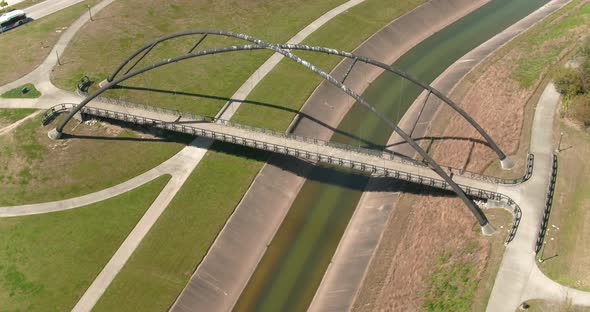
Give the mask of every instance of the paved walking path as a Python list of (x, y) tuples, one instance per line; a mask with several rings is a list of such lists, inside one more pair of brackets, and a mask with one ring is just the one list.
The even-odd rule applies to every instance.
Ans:
[(171, 179), (113, 256), (71, 311), (77, 312), (84, 311), (90, 311), (94, 306), (139, 245), (144, 238), (188, 178), (196, 166), (206, 153), (210, 142), (205, 139), (196, 139), (191, 144), (176, 155), (177, 161), (171, 162), (173, 175)]
[(544, 91), (537, 105), (534, 117), (530, 150), (535, 156), (535, 166), (532, 177), (525, 183), (511, 190), (505, 189), (512, 199), (519, 203), (522, 211), (522, 216), (518, 231), (513, 241), (506, 248), (486, 310), (490, 312), (513, 311), (524, 301), (532, 299), (546, 299), (556, 301), (564, 301), (568, 295), (574, 305), (590, 305), (590, 293), (576, 290), (562, 286), (544, 276), (539, 270), (535, 261), (535, 246), (543, 215), (546, 195), (551, 175), (553, 152), (555, 147), (552, 137), (554, 119), (559, 100), (559, 94), (555, 89), (553, 84), (549, 84)]
[(46, 16), (54, 13), (81, 2), (85, 0), (47, 0), (31, 6), (24, 9), (28, 17), (35, 19), (39, 19)]

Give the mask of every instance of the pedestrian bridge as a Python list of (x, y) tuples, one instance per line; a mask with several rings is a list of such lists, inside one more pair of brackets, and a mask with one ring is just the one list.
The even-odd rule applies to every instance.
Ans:
[[(91, 105), (87, 105), (80, 111), (82, 115), (91, 118), (102, 118), (158, 128), (180, 133), (198, 136), (291, 156), (311, 161), (355, 169), (376, 176), (389, 177), (435, 188), (452, 191), (452, 187), (425, 163), (385, 151), (373, 150), (284, 133), (240, 124), (222, 119), (150, 106), (118, 101), (107, 98), (100, 98)], [(498, 202), (510, 208), (516, 217), (520, 214), (518, 207), (510, 198), (496, 191), (500, 185), (518, 184), (527, 180), (532, 174), (534, 156), (529, 154), (526, 173), (519, 179), (505, 179), (483, 175), (450, 167), (443, 167), (464, 192), (472, 198)], [(57, 114), (73, 110), (77, 104), (59, 104), (46, 111), (43, 117), (43, 124), (49, 123)]]
[[(99, 88), (77, 105), (69, 107), (70, 113), (48, 134), (51, 139), (59, 139), (67, 122), (78, 113), (132, 122), (138, 124), (148, 124), (164, 129), (226, 141), (321, 162), (328, 163), (431, 186), (455, 192), (477, 219), (484, 234), (490, 234), (495, 231), (480, 208), (473, 202), (472, 198), (498, 199), (502, 196), (497, 191), (498, 185), (507, 182), (502, 180), (441, 167), (412, 137), (369, 103), (360, 95), (344, 83), (349, 76), (362, 75), (362, 72), (354, 72), (355, 65), (359, 63), (392, 73), (424, 90), (425, 98), (424, 107), (431, 95), (450, 107), (472, 125), (485, 140), (487, 144), (497, 155), (503, 168), (512, 168), (512, 162), (477, 122), (458, 105), (429, 85), (396, 68), (364, 56), (328, 48), (295, 44), (278, 44), (270, 43), (248, 35), (220, 30), (193, 30), (167, 35), (146, 44), (124, 60)], [(375, 115), (385, 125), (396, 133), (420, 155), (428, 165), (413, 160), (396, 157), (387, 152), (362, 149), (274, 132), (235, 124), (225, 120), (134, 105), (113, 105), (108, 103), (95, 103), (91, 106), (87, 105), (106, 91), (131, 78), (160, 67), (190, 59), (211, 55), (261, 50), (270, 50), (298, 64), (303, 68), (316, 74)], [(179, 56), (165, 59), (137, 69), (134, 68), (160, 43), (181, 38), (192, 38), (192, 36), (199, 36), (188, 52), (179, 51)], [(305, 51), (330, 55), (343, 58), (350, 61), (341, 80), (326, 72), (295, 54), (291, 51)], [(198, 50), (199, 46), (208, 36), (230, 38), (244, 41), (248, 44)], [(65, 110), (67, 105), (56, 107), (53, 111)]]

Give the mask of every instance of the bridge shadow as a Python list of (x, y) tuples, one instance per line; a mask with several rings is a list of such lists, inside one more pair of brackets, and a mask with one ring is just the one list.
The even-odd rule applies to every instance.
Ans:
[[(196, 146), (208, 149), (212, 151), (266, 163), (277, 168), (297, 175), (309, 181), (332, 185), (360, 192), (401, 192), (417, 194), (428, 194), (436, 196), (455, 197), (454, 193), (422, 185), (414, 184), (388, 177), (372, 177), (367, 173), (359, 171), (321, 163), (315, 163), (294, 157), (261, 150), (236, 144), (224, 142), (215, 142), (209, 147), (206, 142), (211, 142), (207, 139), (196, 141)], [(183, 144), (187, 144), (194, 140), (194, 136), (162, 130), (153, 131), (153, 128), (136, 125), (131, 126), (120, 122), (119, 126), (146, 133), (156, 137), (150, 138), (94, 136), (90, 135), (80, 135), (63, 132), (62, 139), (67, 140), (76, 139), (141, 142), (151, 143), (172, 142)]]
[[(484, 140), (471, 138), (467, 137), (445, 136), (422, 136), (424, 137), (414, 138), (412, 139), (417, 142), (424, 141), (430, 141), (434, 142), (439, 141), (467, 141), (474, 144), (479, 144), (483, 145), (487, 147), (491, 146)], [(407, 143), (403, 141), (387, 145), (386, 147), (389, 148), (401, 145), (407, 144)]]
[(355, 191), (366, 192), (401, 192), (417, 194), (429, 194), (434, 196), (449, 197), (454, 197), (455, 193), (448, 191), (442, 190), (428, 186), (415, 184), (389, 177), (385, 177), (371, 176), (367, 173), (359, 171), (321, 163), (315, 163), (291, 156), (264, 151), (245, 146), (222, 142), (215, 142), (209, 149), (216, 152), (256, 160), (297, 175), (307, 180), (325, 184), (334, 185)]

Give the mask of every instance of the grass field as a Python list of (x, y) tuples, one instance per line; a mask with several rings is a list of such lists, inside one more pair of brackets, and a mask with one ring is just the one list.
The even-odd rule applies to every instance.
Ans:
[[(33, 84), (29, 83), (26, 84), (18, 87), (8, 91), (0, 95), (0, 97), (5, 98), (37, 98), (41, 96), (41, 92), (37, 90)], [(24, 94), (23, 91), (25, 89), (27, 90)]]
[(33, 109), (0, 109), (0, 128), (7, 126), (31, 114), (37, 110)]
[[(93, 81), (101, 81), (131, 53), (148, 42), (169, 33), (197, 29), (221, 29), (246, 33), (271, 42), (286, 41), (322, 14), (346, 0), (327, 0), (323, 1), (301, 0), (274, 1), (270, 0), (253, 1), (241, 0), (226, 0), (213, 2), (200, 0), (180, 0), (163, 6), (159, 1), (134, 1), (115, 2), (97, 15), (95, 22), (85, 25), (64, 53), (63, 58), (66, 64), (53, 71), (52, 80), (59, 87), (72, 90), (82, 75), (88, 75)], [(257, 68), (270, 56), (270, 52), (258, 52), (232, 53), (189, 60), (163, 67), (127, 81), (121, 85), (136, 88), (146, 88), (151, 90), (140, 90), (122, 89), (109, 92), (111, 97), (124, 97), (132, 101), (211, 115), (216, 113), (227, 100), (209, 97), (229, 98), (249, 76)], [(194, 36), (157, 45), (139, 66), (187, 52), (200, 37)], [(209, 36), (199, 48), (217, 47), (239, 43), (244, 45), (243, 41), (217, 38)], [(180, 95), (181, 91), (188, 95)]]
[[(267, 154), (216, 143), (217, 152), (210, 153), (199, 165), (134, 255), (123, 269), (97, 305), (97, 311), (107, 311), (117, 307), (121, 310), (132, 310), (157, 311), (169, 307), (186, 283), (227, 219), (262, 166)], [(317, 31), (317, 36), (326, 40), (335, 40), (338, 36), (349, 36), (351, 46), (358, 44), (390, 20), (413, 7), (405, 3), (400, 7), (389, 7), (385, 10), (389, 16), (380, 11), (380, 20), (372, 21), (369, 17), (373, 16), (377, 8), (389, 2), (382, 0), (368, 0), (367, 4), (356, 7), (345, 13), (347, 17), (335, 19)], [(282, 88), (272, 90), (274, 96), (280, 93), (297, 92), (295, 108), (301, 107), (318, 81), (309, 81), (303, 78), (293, 80)], [(261, 126), (286, 129), (290, 120), (279, 113), (271, 115), (265, 114)], [(343, 26), (348, 17), (359, 24), (358, 31), (344, 35)], [(269, 75), (284, 75), (289, 69), (282, 64)], [(261, 83), (267, 88), (274, 85), (273, 77), (267, 77)], [(336, 64), (331, 60), (323, 65), (330, 66)], [(142, 273), (147, 271), (156, 273), (148, 275)], [(174, 240), (173, 244), (162, 244)], [(299, 93), (300, 88), (308, 91)], [(225, 174), (233, 170), (234, 174)], [(275, 117), (281, 119), (277, 123)], [(419, 2), (413, 1), (414, 6)]]
[(187, 136), (169, 135), (162, 133), (167, 140), (148, 134), (137, 133), (127, 129), (112, 125), (98, 123), (92, 126), (82, 124), (70, 123), (67, 133), (72, 133), (76, 135), (68, 139), (57, 141), (50, 140), (47, 136), (47, 131), (56, 125), (52, 124), (42, 128), (40, 115), (23, 123), (13, 131), (0, 137), (0, 185), (2, 185), (2, 196), (0, 196), (0, 205), (13, 205), (42, 202), (70, 198), (98, 191), (125, 181), (142, 173), (156, 166), (178, 152), (192, 138)]
[(87, 0), (80, 3), (40, 19), (14, 29), (0, 35), (0, 46), (7, 47), (0, 50), (0, 86), (13, 81), (29, 73), (41, 63), (47, 56), (65, 28), (66, 28), (82, 14), (87, 10), (86, 5), (94, 5), (99, 0)]
[(191, 276), (196, 264), (205, 254), (232, 211), (247, 189), (254, 176), (261, 167), (267, 156), (251, 149), (215, 143), (212, 151), (208, 152), (177, 195), (118, 275), (96, 306), (94, 311), (162, 311), (168, 309)]
[(559, 283), (590, 292), (590, 229), (587, 225), (590, 221), (590, 182), (588, 178), (590, 174), (590, 166), (586, 161), (590, 155), (590, 132), (578, 129), (567, 122), (561, 122), (557, 133), (564, 132), (561, 146), (563, 151), (558, 154), (558, 173), (557, 184), (547, 232), (545, 239), (546, 244), (543, 253), (544, 262), (538, 265), (544, 273)]
[(69, 311), (98, 274), (169, 180), (169, 176), (163, 176), (147, 184), (129, 192), (108, 200), (87, 206), (71, 210), (40, 215), (0, 219), (0, 303), (0, 311)]

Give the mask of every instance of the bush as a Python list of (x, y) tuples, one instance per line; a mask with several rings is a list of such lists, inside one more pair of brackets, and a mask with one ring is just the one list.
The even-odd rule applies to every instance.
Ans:
[(584, 80), (580, 70), (572, 68), (561, 68), (556, 74), (554, 81), (555, 86), (558, 92), (565, 96), (570, 97), (580, 94), (584, 93), (586, 90)]
[(590, 127), (590, 94), (586, 93), (587, 94), (579, 95), (575, 96), (570, 99), (569, 109), (569, 113), (570, 117), (575, 119), (583, 123), (585, 127)]

